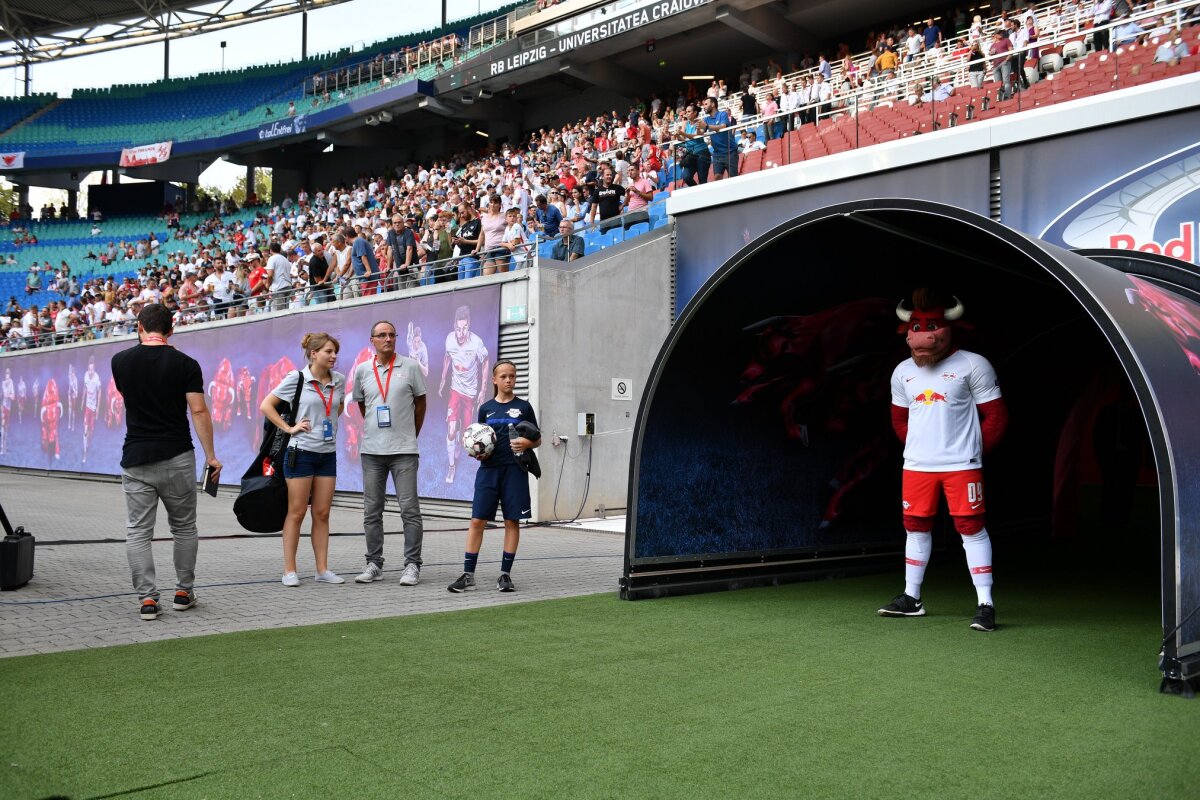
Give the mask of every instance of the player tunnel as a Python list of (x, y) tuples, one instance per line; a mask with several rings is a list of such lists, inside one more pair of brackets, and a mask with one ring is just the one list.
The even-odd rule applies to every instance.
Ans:
[(638, 413), (630, 471), (630, 507), (622, 594), (629, 599), (896, 568), (903, 546), (899, 510), (901, 450), (889, 423), (890, 373), (908, 354), (894, 309), (918, 285), (936, 285), (959, 297), (967, 308), (955, 344), (988, 357), (997, 371), (1010, 412), (1008, 435), (985, 465), (989, 529), (1009, 552), (1008, 563), (1045, 566), (1057, 552), (1109, 559), (1119, 541), (1122, 570), (1139, 572), (1162, 597), (1167, 663), (1186, 671), (1200, 639), (1196, 574), (1200, 561), (1200, 463), (1200, 428), (1192, 420), (1200, 377), (1200, 279), (1172, 260), (1068, 252), (958, 208), (913, 200), (872, 200), (826, 207), (785, 223), (749, 243), (716, 271), (688, 304), (659, 353)]

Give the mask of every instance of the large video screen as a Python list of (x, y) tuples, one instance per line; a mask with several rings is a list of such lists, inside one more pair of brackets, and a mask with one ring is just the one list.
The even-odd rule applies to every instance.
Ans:
[[(419, 493), (426, 498), (470, 500), (477, 463), (461, 457), (450, 481), (449, 456), (462, 448), (447, 439), (447, 408), (455, 377), (452, 365), (442, 380), (448, 340), (455, 335), (456, 309), (469, 308), (471, 332), (481, 338), (490, 362), (495, 362), (499, 330), (499, 287), (492, 286), (357, 306), (306, 311), (193, 330), (183, 328), (171, 338), (171, 344), (200, 362), (213, 421), (217, 454), (225, 466), (221, 482), (235, 485), (257, 453), (264, 422), (258, 405), (289, 371), (305, 366), (300, 343), (305, 331), (328, 331), (342, 344), (336, 369), (352, 379), (354, 367), (372, 357), (369, 334), (373, 323), (386, 319), (398, 329), (397, 353), (420, 360), (427, 385), (427, 409), (420, 437)], [(113, 354), (136, 344), (129, 338), (80, 346), (39, 350), (0, 357), (0, 464), (14, 467), (118, 475), (125, 432), (124, 402), (112, 379), (110, 365)], [(360, 491), (362, 487), (358, 452), (363, 423), (356, 405), (348, 401), (338, 434), (338, 490)], [(479, 373), (474, 378), (486, 388), (491, 376)]]

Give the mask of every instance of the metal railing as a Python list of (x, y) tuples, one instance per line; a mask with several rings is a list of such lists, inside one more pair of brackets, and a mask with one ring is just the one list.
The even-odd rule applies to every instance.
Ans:
[[(266, 292), (245, 296), (239, 293), (230, 300), (212, 299), (204, 305), (181, 307), (175, 324), (178, 328), (267, 313), (282, 312), (379, 295), (410, 293), (424, 287), (445, 285), (496, 274), (539, 267), (541, 247), (562, 237), (548, 236), (541, 232), (531, 232), (528, 242), (510, 248), (506, 245), (478, 253), (414, 262), (407, 271), (391, 268), (372, 276), (336, 278), (325, 283), (291, 287), (273, 293)], [(79, 342), (131, 336), (136, 333), (136, 320), (129, 319), (95, 324), (82, 323), (65, 332), (39, 331), (28, 337), (13, 337), (0, 340), (0, 352), (18, 352)], [(583, 238), (592, 231), (603, 235), (619, 230), (623, 239), (630, 228), (649, 221), (650, 203), (646, 208), (629, 211), (608, 219), (600, 219), (575, 230), (571, 235)], [(147, 301), (133, 301), (129, 305), (142, 305)]]
[(428, 42), (421, 42), (416, 45), (396, 49), (389, 53), (379, 52), (371, 58), (358, 63), (319, 72), (304, 82), (304, 97), (317, 96), (344, 90), (351, 87), (397, 76), (408, 76), (429, 65), (454, 65), (462, 54), (463, 44), (456, 34), (448, 34)]
[(472, 49), (497, 44), (506, 41), (512, 37), (512, 23), (516, 18), (513, 12), (498, 17), (472, 26), (468, 33), (467, 46)]
[[(324, 283), (290, 287), (278, 291), (244, 295), (239, 293), (229, 300), (221, 300), (205, 293), (209, 300), (202, 306), (180, 306), (175, 328), (210, 322), (274, 312), (298, 310), (303, 308), (365, 297), (409, 291), (422, 287), (467, 280), (492, 274), (534, 267), (537, 259), (537, 246), (545, 240), (537, 236), (503, 255), (461, 255), (448, 258), (414, 263), (406, 273), (394, 268), (366, 277), (347, 276)], [(136, 331), (136, 320), (122, 320), (93, 324), (80, 324), (65, 332), (40, 330), (27, 337), (12, 337), (0, 340), (0, 351), (11, 352), (131, 335)], [(146, 301), (132, 301), (129, 306), (144, 305)]]
[[(1065, 8), (1061, 2), (1049, 0), (1032, 8), (1038, 22), (1037, 29), (1039, 40), (1036, 46), (1044, 47), (1052, 40), (1090, 35), (1094, 30), (1113, 29), (1125, 23), (1122, 19), (1105, 26), (1095, 27), (1090, 26), (1092, 16), (1081, 6), (1076, 14), (1060, 14)], [(969, 33), (945, 41), (936, 51), (924, 51), (912, 62), (904, 61), (901, 53), (897, 53), (898, 61), (897, 70), (902, 74), (909, 63), (918, 66), (930, 60), (929, 52), (933, 52), (932, 58), (943, 62), (960, 60), (972, 43)], [(1194, 0), (1184, 0), (1137, 12), (1134, 20), (1174, 13), (1176, 17), (1175, 27), (1180, 27), (1184, 21), (1183, 12), (1198, 5)], [(864, 52), (849, 57), (856, 74), (868, 74), (872, 71), (877, 54), (873, 52)], [(757, 104), (761, 104), (766, 94), (776, 88), (779, 78), (757, 82), (753, 90)], [(781, 76), (784, 82), (794, 85), (805, 78), (811, 78), (819, 71), (817, 67), (810, 67)], [(986, 45), (986, 37), (1007, 17), (998, 15), (981, 21), (980, 41)], [(845, 78), (842, 61), (831, 62), (831, 83), (840, 84)], [(737, 106), (745, 92), (729, 94), (722, 102), (728, 109)], [(1044, 28), (1041, 21), (1045, 19), (1048, 23)]]
[[(913, 123), (910, 131), (894, 138), (931, 132), (969, 122), (995, 106), (1018, 112), (1030, 106), (1020, 88), (1026, 53), (1035, 48), (1041, 51), (1058, 47), (1100, 30), (1110, 30), (1110, 50), (1086, 52), (1077, 60), (1093, 58), (1112, 74), (1110, 88), (1122, 88), (1121, 58), (1128, 54), (1111, 32), (1132, 22), (1175, 18), (1168, 35), (1176, 36), (1184, 19), (1184, 12), (1196, 7), (1196, 0), (1187, 0), (1140, 12), (1107, 25), (1088, 28), (1066, 26), (1053, 36), (1041, 37), (1021, 51), (1012, 51), (997, 57), (959, 58), (950, 69), (945, 62), (914, 61), (892, 75), (880, 75), (864, 80), (862, 85), (846, 92), (843, 84), (833, 88), (827, 101), (812, 102), (769, 115), (759, 115), (739, 120), (730, 110), (731, 126), (718, 133), (672, 139), (666, 143), (674, 157), (665, 166), (672, 189), (681, 182), (687, 186), (706, 181), (708, 165), (721, 154), (738, 160), (739, 172), (745, 156), (736, 140), (747, 131), (764, 131), (763, 143), (780, 161), (763, 159), (763, 169), (805, 160), (804, 152), (794, 152), (799, 143), (786, 133), (809, 127), (817, 133), (841, 126), (846, 148), (851, 150), (877, 143), (867, 125), (872, 111), (883, 108), (895, 109), (914, 108), (929, 117), (919, 119), (917, 111), (900, 115)], [(714, 148), (706, 155), (701, 153), (695, 169), (680, 163), (681, 159), (689, 160), (685, 153), (685, 138), (703, 138), (709, 145), (713, 136), (727, 135), (734, 144), (731, 152), (718, 154)], [(955, 93), (941, 100), (935, 93), (938, 78), (954, 76)], [(1008, 74), (1001, 66), (1017, 57), (1019, 66)], [(973, 72), (984, 75), (978, 86), (972, 86), (969, 76)], [(769, 143), (782, 138), (778, 152)], [(985, 89), (980, 97), (971, 96), (980, 89)], [(966, 89), (969, 100), (957, 92)], [(676, 122), (676, 133), (685, 123)]]

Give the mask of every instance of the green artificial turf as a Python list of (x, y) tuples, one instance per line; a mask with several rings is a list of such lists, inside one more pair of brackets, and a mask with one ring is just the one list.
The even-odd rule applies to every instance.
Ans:
[(872, 611), (896, 591), (896, 576), (861, 578), (631, 603), (606, 595), (432, 615), (244, 633), (4, 660), (0, 698), (0, 797), (504, 797), (605, 798), (609, 797), (1152, 798), (1194, 797), (1200, 782), (1200, 703), (1157, 694), (1158, 609), (1154, 591), (1129, 594), (1118, 604), (1109, 585), (1085, 589), (1029, 577), (998, 594), (999, 631), (982, 635), (967, 628), (975, 598), (966, 577), (948, 566), (932, 573), (924, 595), (931, 613), (922, 619), (880, 619)]

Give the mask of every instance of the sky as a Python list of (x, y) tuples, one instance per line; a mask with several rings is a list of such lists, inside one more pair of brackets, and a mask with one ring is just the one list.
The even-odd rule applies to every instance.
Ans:
[[(222, 70), (221, 41), (225, 41), (224, 68), (231, 70), (253, 65), (300, 59), (302, 18), (296, 14), (172, 41), (170, 48), (171, 78)], [(442, 3), (438, 0), (355, 0), (308, 12), (308, 53), (314, 55), (358, 44), (367, 44), (405, 33), (433, 29), (440, 24)], [(106, 87), (116, 84), (153, 82), (163, 77), (163, 45), (158, 43), (31, 66), (31, 91), (69, 96), (74, 89)], [(509, 5), (513, 0), (446, 0), (450, 20), (470, 17)], [(228, 189), (246, 169), (219, 161), (200, 175), (201, 184)], [(23, 68), (0, 71), (0, 95), (22, 95)], [(37, 210), (48, 197), (61, 197), (62, 193), (33, 189), (30, 202)], [(92, 173), (85, 182), (99, 183), (99, 173)], [(231, 12), (241, 8), (235, 0)]]

